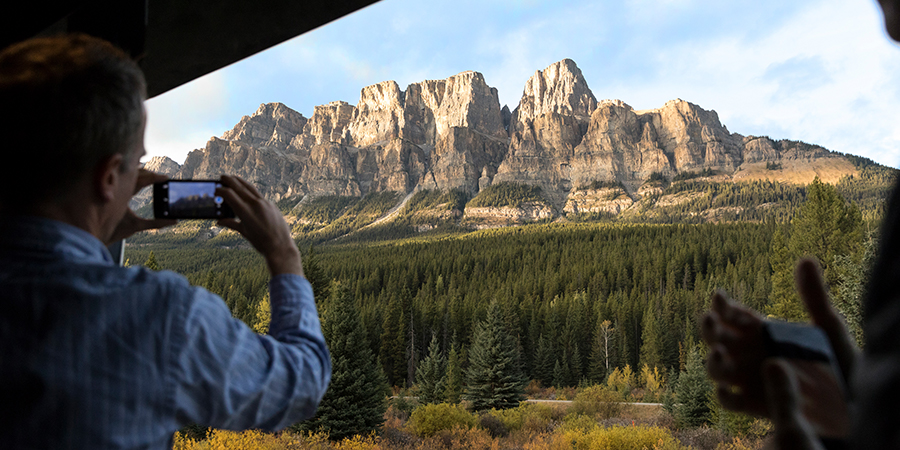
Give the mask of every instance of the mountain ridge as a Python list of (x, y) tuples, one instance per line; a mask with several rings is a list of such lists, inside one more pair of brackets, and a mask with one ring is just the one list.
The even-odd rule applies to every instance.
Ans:
[[(518, 216), (539, 219), (586, 212), (619, 215), (648, 196), (662, 191), (647, 184), (707, 172), (716, 174), (718, 180), (735, 182), (765, 180), (806, 185), (816, 177), (833, 184), (844, 178), (861, 175), (851, 158), (813, 144), (732, 133), (720, 122), (717, 113), (681, 99), (672, 100), (655, 109), (635, 110), (622, 100), (597, 100), (574, 61), (565, 59), (536, 72), (527, 81), (515, 110), (500, 105), (497, 89), (489, 86), (480, 72), (466, 71), (442, 80), (428, 80), (409, 84), (404, 91), (393, 80), (362, 87), (357, 105), (341, 101), (316, 106), (310, 119), (281, 103), (264, 104), (219, 137), (212, 137), (204, 148), (191, 151), (181, 166), (167, 157), (153, 157), (145, 167), (176, 178), (216, 178), (223, 173), (236, 174), (255, 184), (270, 200), (296, 205), (317, 197), (338, 196), (361, 198), (369, 194), (395, 191), (402, 199), (422, 190), (463, 191), (470, 199), (494, 185), (505, 183), (539, 186), (548, 208), (532, 206), (533, 213)], [(134, 206), (147, 203), (150, 195), (144, 192)]]

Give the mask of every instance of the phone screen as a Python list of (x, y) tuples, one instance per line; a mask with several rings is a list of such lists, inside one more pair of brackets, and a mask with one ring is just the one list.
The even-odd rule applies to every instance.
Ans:
[(235, 217), (232, 209), (227, 205), (222, 197), (215, 194), (216, 188), (222, 186), (218, 180), (170, 180), (154, 184), (154, 217), (159, 218), (184, 219), (209, 219), (230, 218)]

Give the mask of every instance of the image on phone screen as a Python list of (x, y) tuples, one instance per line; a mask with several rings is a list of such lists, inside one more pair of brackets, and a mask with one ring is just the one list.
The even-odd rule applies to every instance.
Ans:
[(213, 218), (223, 218), (234, 217), (233, 212), (225, 203), (223, 198), (215, 194), (216, 188), (222, 185), (216, 180), (170, 180), (165, 182), (157, 183), (154, 187), (154, 215), (159, 218), (190, 219)]

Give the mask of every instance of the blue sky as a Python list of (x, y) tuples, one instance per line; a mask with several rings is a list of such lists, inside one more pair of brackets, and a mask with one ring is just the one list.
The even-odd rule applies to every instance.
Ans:
[(219, 136), (263, 103), (279, 101), (309, 117), (314, 106), (337, 100), (357, 103), (361, 87), (387, 80), (396, 80), (401, 87), (427, 79), (442, 79), (469, 69), (483, 73), (488, 84), (499, 89), (501, 103), (515, 109), (529, 76), (555, 62), (568, 57), (577, 63), (597, 99), (621, 99), (636, 109), (656, 108), (678, 97), (716, 112), (731, 132), (801, 140), (838, 151), (866, 156), (886, 165), (900, 166), (900, 47), (886, 38), (876, 0), (598, 0), (593, 1), (497, 0), (383, 0), (378, 3), (148, 101), (147, 151), (149, 156), (166, 155), (181, 163), (190, 150), (203, 147), (210, 136)]

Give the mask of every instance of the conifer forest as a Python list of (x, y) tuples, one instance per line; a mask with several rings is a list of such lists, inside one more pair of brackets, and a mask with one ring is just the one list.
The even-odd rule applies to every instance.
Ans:
[[(369, 240), (340, 240), (314, 244), (299, 238), (307, 278), (312, 282), (327, 338), (350, 335), (335, 350), (335, 384), (351, 386), (356, 379), (341, 378), (337, 367), (354, 366), (338, 358), (366, 358), (353, 368), (369, 381), (369, 390), (354, 387), (328, 393), (314, 424), (298, 425), (297, 431), (331, 430), (338, 437), (364, 436), (366, 430), (384, 430), (389, 417), (379, 399), (394, 395), (389, 411), (406, 410), (404, 418), (426, 428), (428, 414), (448, 418), (485, 411), (516, 410), (525, 398), (594, 398), (662, 403), (679, 430), (703, 425), (747, 432), (756, 423), (718, 408), (703, 368), (704, 349), (698, 326), (716, 288), (768, 316), (804, 322), (807, 318), (793, 287), (793, 266), (802, 255), (819, 259), (834, 302), (860, 344), (864, 345), (859, 325), (861, 299), (877, 243), (883, 200), (817, 181), (796, 191), (791, 208), (748, 220), (711, 223), (625, 223), (607, 219), (546, 223), (476, 231), (437, 229), (430, 233)], [(268, 324), (267, 270), (261, 258), (247, 247), (223, 248), (208, 244), (176, 245), (143, 237), (126, 252), (130, 264), (181, 272), (193, 283), (222, 296), (236, 317), (262, 333)], [(342, 395), (341, 404), (363, 402), (358, 415), (377, 419), (353, 419), (328, 402)], [(335, 420), (353, 424), (348, 433), (334, 427)], [(463, 412), (454, 412), (453, 405), (467, 405)], [(482, 414), (479, 427), (490, 429)], [(417, 398), (412, 406), (404, 397)]]

